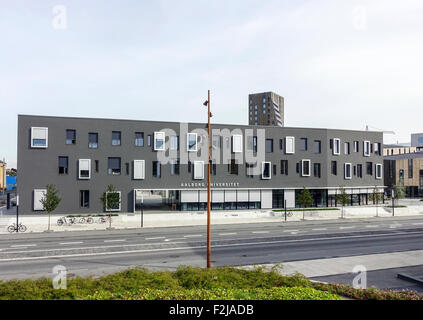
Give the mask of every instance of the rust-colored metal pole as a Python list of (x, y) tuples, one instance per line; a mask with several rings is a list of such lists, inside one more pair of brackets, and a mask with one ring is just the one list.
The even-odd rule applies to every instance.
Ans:
[(208, 167), (207, 165), (208, 170), (207, 195), (207, 268), (211, 268), (211, 234), (210, 225), (211, 223), (210, 219), (211, 201), (211, 185), (210, 181), (211, 165), (212, 158), (211, 157), (211, 139), (210, 116), (210, 90), (208, 90)]

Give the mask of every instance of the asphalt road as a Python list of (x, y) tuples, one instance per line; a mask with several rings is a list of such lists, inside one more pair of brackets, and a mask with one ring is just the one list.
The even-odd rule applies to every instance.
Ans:
[[(0, 236), (0, 279), (5, 280), (16, 278), (37, 278), (43, 276), (52, 276), (52, 268), (57, 265), (65, 265), (69, 274), (82, 275), (99, 275), (136, 266), (143, 266), (153, 269), (175, 269), (180, 265), (205, 266), (206, 230), (204, 226), (183, 227), (117, 230), (4, 235)], [(228, 225), (212, 226), (212, 261), (215, 266), (230, 265), (234, 266), (285, 262), (291, 261), (417, 250), (423, 250), (423, 219), (416, 217), (396, 218), (350, 219), (346, 220), (292, 222)]]

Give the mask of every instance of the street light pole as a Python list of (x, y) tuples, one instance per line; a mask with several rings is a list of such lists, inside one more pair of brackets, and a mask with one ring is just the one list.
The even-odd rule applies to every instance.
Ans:
[(210, 120), (211, 116), (210, 107), (210, 90), (208, 90), (208, 100), (203, 104), (208, 106), (208, 126), (207, 124), (208, 130), (208, 161), (207, 170), (208, 174), (207, 179), (208, 179), (207, 186), (207, 268), (211, 268), (211, 233), (210, 226), (211, 222), (210, 220), (211, 198), (211, 185), (210, 181), (211, 169), (211, 160), (212, 162), (211, 153), (211, 135)]

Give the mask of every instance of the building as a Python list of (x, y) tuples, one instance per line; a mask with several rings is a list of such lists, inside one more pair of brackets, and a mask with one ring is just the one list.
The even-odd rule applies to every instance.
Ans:
[(411, 146), (408, 144), (386, 144), (382, 147), (384, 148), (383, 153), (384, 156), (396, 155), (410, 153), (414, 153), (419, 151), (416, 146)]
[(0, 192), (4, 192), (4, 190), (6, 187), (6, 171), (7, 163), (3, 160), (2, 162), (0, 159)]
[(423, 197), (423, 152), (416, 152), (414, 153), (400, 154), (384, 157), (384, 181), (386, 186), (390, 188), (396, 185), (400, 185), (406, 187), (406, 195), (409, 197)]
[[(141, 204), (144, 209), (175, 210), (205, 210), (207, 198), (207, 137), (206, 124), (168, 122), (18, 115), (18, 192), (20, 200), (19, 213), (26, 214), (41, 212), (42, 208), (40, 202), (47, 184), (53, 184), (58, 188), (62, 200), (55, 213), (84, 213), (103, 212), (104, 208), (100, 200), (108, 185), (112, 184), (120, 197), (120, 205), (113, 210), (131, 213), (140, 209)], [(344, 186), (351, 199), (351, 206), (369, 203), (369, 195), (377, 186), (378, 192), (383, 192), (383, 163), (382, 152), (383, 136), (381, 132), (263, 126), (247, 126), (212, 124), (213, 157), (212, 170), (212, 210), (261, 209), (277, 208), (298, 206), (296, 198), (303, 187), (309, 188), (314, 198), (314, 207), (336, 206), (335, 196), (340, 186)]]
[(413, 133), (415, 134), (411, 134), (411, 146), (417, 148), (418, 151), (423, 151), (423, 133)]
[(284, 127), (284, 98), (272, 92), (263, 92), (265, 93), (249, 94), (249, 125), (266, 125)]

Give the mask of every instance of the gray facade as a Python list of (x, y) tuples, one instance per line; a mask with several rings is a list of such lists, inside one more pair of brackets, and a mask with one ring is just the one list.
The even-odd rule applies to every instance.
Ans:
[(272, 92), (262, 92), (264, 93), (249, 94), (249, 125), (263, 125), (276, 126), (283, 127), (285, 123), (284, 120), (284, 99), (283, 97)]
[[(101, 119), (18, 115), (18, 178), (19, 210), (23, 215), (43, 212), (34, 209), (34, 203), (38, 198), (34, 190), (45, 189), (46, 184), (54, 184), (59, 191), (62, 200), (55, 213), (84, 213), (103, 212), (104, 208), (99, 199), (110, 183), (121, 193), (121, 212), (131, 212), (135, 210), (135, 190), (167, 190), (177, 194), (173, 210), (187, 210), (183, 200), (195, 197), (203, 204), (207, 178), (207, 168), (203, 173), (203, 178), (195, 179), (192, 164), (198, 160), (198, 152), (188, 152), (187, 133), (200, 129), (206, 130), (206, 123), (187, 123)], [(281, 207), (281, 203), (276, 203), (274, 199), (286, 200), (289, 207), (295, 206), (295, 194), (304, 187), (319, 193), (319, 206), (333, 205), (332, 195), (336, 193), (339, 186), (344, 186), (351, 195), (364, 195), (373, 192), (374, 186), (383, 187), (382, 173), (376, 176), (378, 170), (384, 169), (376, 166), (383, 164), (382, 152), (383, 136), (381, 132), (278, 127), (274, 126), (239, 126), (219, 124), (212, 124), (212, 130), (228, 130), (219, 141), (222, 146), (230, 143), (233, 149), (233, 135), (241, 135), (241, 152), (229, 152), (231, 158), (238, 158), (237, 174), (230, 174), (231, 164), (222, 163), (224, 150), (217, 161), (215, 175), (211, 176), (214, 201), (239, 201), (241, 208), (247, 208), (241, 202), (256, 202), (259, 208)], [(169, 135), (165, 134), (165, 151), (154, 151), (155, 132), (165, 132), (172, 129), (179, 138), (177, 156), (180, 160), (179, 175), (173, 174), (169, 163), (160, 166), (161, 177), (153, 177), (153, 162), (167, 156), (170, 143)], [(263, 166), (262, 161), (270, 162), (271, 179), (264, 179), (261, 173), (248, 178), (245, 160), (240, 160), (249, 148), (251, 139), (247, 136), (248, 129), (258, 136), (258, 167)], [(110, 174), (108, 167), (110, 157), (120, 158), (121, 174)], [(144, 160), (143, 178), (134, 178), (135, 160)], [(68, 157), (67, 173), (59, 173), (59, 157)], [(98, 148), (89, 148), (89, 133), (98, 133)], [(81, 207), (81, 190), (89, 191), (89, 207)], [(112, 131), (121, 133), (121, 145), (112, 145)], [(143, 133), (144, 146), (136, 146), (134, 133)], [(294, 153), (288, 153), (287, 137), (294, 137)], [(265, 152), (265, 139), (273, 139), (273, 152)], [(207, 138), (198, 133), (196, 144), (207, 146)], [(351, 163), (351, 180), (345, 177), (345, 163)], [(281, 174), (282, 160), (287, 160), (287, 173)], [(83, 173), (82, 179), (80, 170), (83, 165), (89, 165), (89, 174)], [(370, 141), (368, 156), (364, 155), (364, 141)], [(333, 174), (331, 168), (332, 160), (337, 162), (337, 175)], [(314, 164), (320, 164), (320, 177), (315, 176)], [(67, 130), (74, 130), (75, 137), (67, 136)], [(334, 143), (339, 147), (339, 155), (334, 154)], [(346, 148), (344, 142), (349, 142), (349, 154), (345, 154)], [(362, 176), (358, 171), (358, 165), (362, 165)], [(318, 150), (316, 141), (320, 141), (320, 154)], [(265, 133), (262, 140), (258, 130)], [(44, 132), (48, 141), (42, 141)], [(367, 175), (366, 166), (372, 167)], [(359, 198), (358, 202), (363, 203), (365, 198)], [(208, 160), (203, 158), (206, 169)], [(151, 135), (151, 146), (147, 144)], [(358, 141), (358, 152), (354, 147)], [(311, 160), (307, 171), (308, 162), (302, 160)], [(191, 160), (191, 166), (184, 160)], [(80, 162), (81, 159), (90, 161)]]

